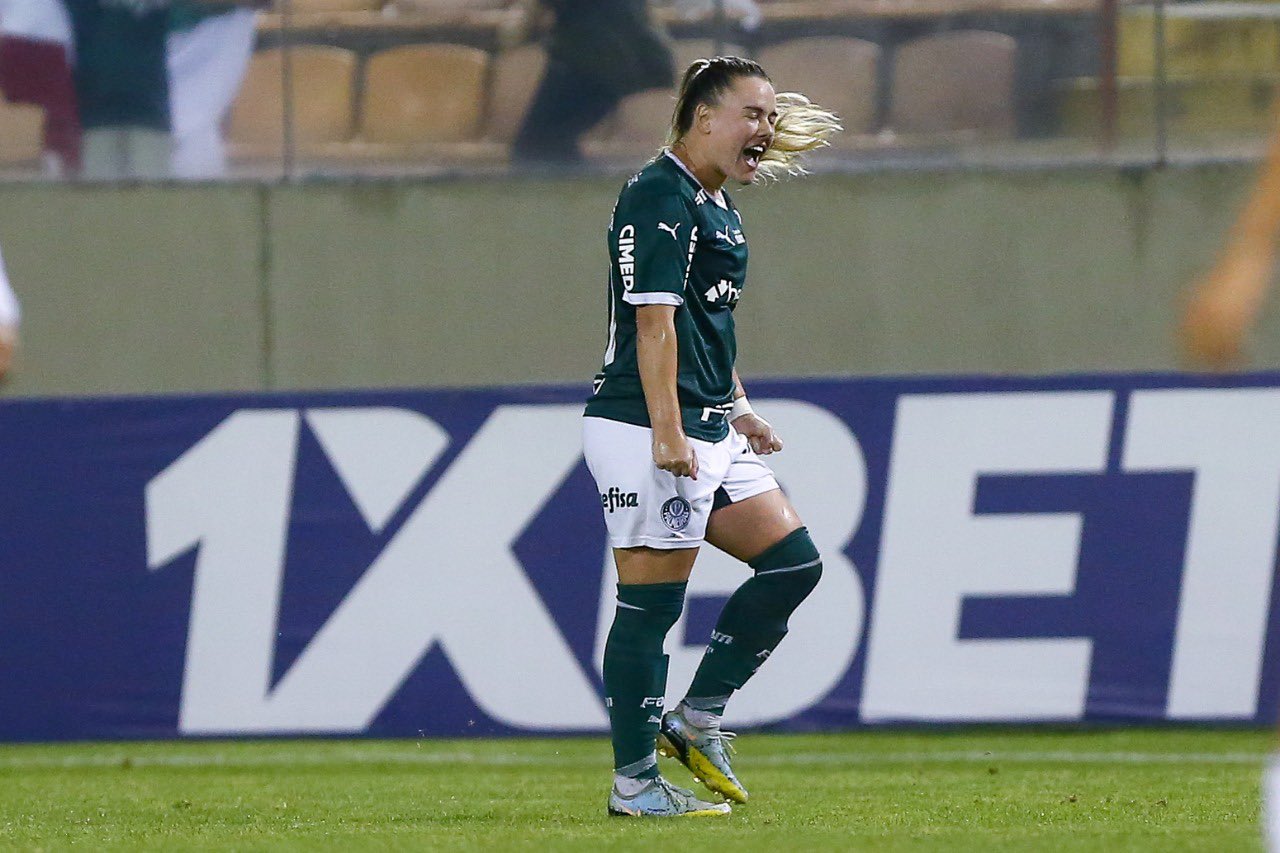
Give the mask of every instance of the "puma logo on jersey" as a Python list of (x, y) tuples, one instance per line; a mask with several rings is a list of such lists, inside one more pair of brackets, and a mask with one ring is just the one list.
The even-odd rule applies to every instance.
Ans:
[(678, 229), (682, 223), (678, 222), (673, 225), (667, 225), (666, 223), (660, 221), (656, 224), (660, 231), (665, 231), (670, 233), (674, 239), (678, 240)]
[(726, 245), (731, 247), (745, 243), (745, 238), (740, 229), (731, 229), (727, 227), (722, 231), (716, 231), (716, 237), (724, 241)]
[(704, 297), (707, 302), (715, 302), (721, 297), (727, 297), (726, 301), (731, 305), (736, 304), (741, 294), (740, 288), (735, 287), (730, 280), (722, 279), (718, 284), (711, 287), (704, 293)]

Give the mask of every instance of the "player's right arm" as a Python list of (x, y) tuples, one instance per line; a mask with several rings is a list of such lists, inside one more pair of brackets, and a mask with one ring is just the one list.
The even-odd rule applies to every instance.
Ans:
[(679, 476), (697, 477), (697, 459), (683, 428), (678, 393), (679, 354), (674, 316), (684, 303), (684, 289), (690, 258), (697, 241), (692, 210), (678, 192), (665, 188), (636, 187), (634, 191), (624, 193), (614, 214), (613, 232), (617, 267), (623, 286), (622, 299), (635, 308), (637, 366), (653, 437), (652, 449), (655, 466)]
[(1240, 360), (1243, 343), (1263, 304), (1276, 258), (1276, 241), (1280, 231), (1280, 127), (1271, 138), (1263, 166), (1253, 190), (1232, 228), (1224, 251), (1213, 269), (1193, 286), (1181, 328), (1181, 340), (1184, 353), (1194, 361), (1223, 369)]
[(637, 363), (652, 431), (652, 453), (655, 466), (676, 475), (697, 478), (697, 457), (683, 429), (678, 393), (678, 348), (674, 321), (675, 307), (661, 304), (637, 306), (636, 315), (637, 335), (636, 339)]

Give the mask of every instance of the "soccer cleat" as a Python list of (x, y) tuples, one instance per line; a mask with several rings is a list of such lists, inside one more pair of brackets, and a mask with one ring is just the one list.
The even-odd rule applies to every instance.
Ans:
[(660, 755), (675, 758), (685, 765), (706, 788), (738, 803), (748, 802), (748, 792), (732, 771), (728, 758), (732, 748), (728, 741), (734, 737), (733, 732), (721, 731), (718, 725), (704, 729), (695, 727), (687, 721), (678, 708), (663, 715), (656, 748)]
[(632, 797), (623, 797), (615, 786), (611, 791), (608, 802), (608, 813), (612, 816), (651, 817), (692, 817), (728, 815), (732, 807), (727, 803), (714, 803), (700, 800), (690, 791), (674, 786), (660, 776), (652, 780)]

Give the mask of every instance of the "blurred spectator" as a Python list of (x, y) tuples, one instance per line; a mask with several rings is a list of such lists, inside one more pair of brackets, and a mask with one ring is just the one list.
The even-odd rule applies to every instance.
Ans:
[(91, 179), (162, 178), (171, 176), (171, 146), (168, 77), (166, 58), (170, 0), (66, 0), (73, 26), (76, 59), (75, 82), (84, 134), (82, 175)]
[(19, 305), (7, 279), (2, 256), (0, 256), (0, 381), (4, 380), (10, 370), (18, 343), (18, 330), (20, 319)]
[(673, 85), (673, 60), (670, 42), (652, 19), (645, 0), (541, 0), (554, 16), (547, 47), (548, 59), (546, 70), (513, 145), (513, 158), (518, 162), (574, 163), (583, 159), (578, 143), (580, 136), (608, 115), (625, 95), (648, 89)]
[(187, 179), (207, 179), (225, 176), (227, 169), (223, 125), (242, 83), (249, 64), (255, 37), (255, 7), (266, 4), (253, 0), (215, 2), (195, 0), (177, 0), (173, 6), (167, 52), (173, 144), (173, 172), (175, 177)]
[(72, 41), (71, 22), (60, 0), (0, 0), (0, 94), (9, 102), (35, 105), (44, 110), (43, 144), (51, 159), (51, 171), (60, 174), (75, 173), (80, 167), (80, 129), (69, 52)]

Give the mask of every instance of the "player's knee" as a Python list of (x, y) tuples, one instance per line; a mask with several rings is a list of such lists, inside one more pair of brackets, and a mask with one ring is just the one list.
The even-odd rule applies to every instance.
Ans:
[(681, 615), (687, 585), (682, 582), (639, 585), (618, 585), (618, 603), (606, 650), (612, 647), (661, 652), (662, 640)]
[(777, 595), (794, 610), (815, 588), (822, 575), (821, 557), (806, 528), (802, 527), (789, 534), (749, 563), (755, 572), (755, 578), (772, 586)]
[(683, 606), (683, 600), (667, 602), (662, 606), (652, 608), (642, 616), (650, 629), (665, 635), (677, 622), (682, 614)]

